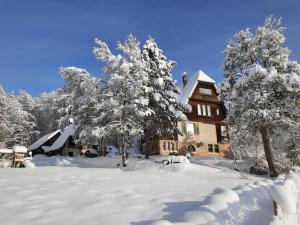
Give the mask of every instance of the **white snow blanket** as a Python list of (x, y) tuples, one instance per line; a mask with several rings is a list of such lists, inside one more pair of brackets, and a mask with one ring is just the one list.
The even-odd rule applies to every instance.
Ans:
[(154, 221), (162, 219), (178, 221), (184, 213), (191, 210), (200, 205), (202, 200), (216, 187), (230, 188), (249, 181), (239, 179), (240, 174), (235, 172), (223, 172), (222, 170), (199, 165), (186, 165), (182, 163), (167, 165), (156, 164), (149, 160), (130, 158), (126, 169), (118, 168), (117, 164), (121, 162), (121, 157), (102, 157), (89, 159), (84, 157), (47, 157), (42, 155), (33, 157), (32, 163), (37, 167), (32, 169), (21, 169), (1, 168), (0, 175), (0, 224), (11, 225), (51, 225), (55, 224), (72, 225), (148, 225)]
[[(129, 159), (127, 168), (116, 167), (121, 161), (120, 156), (112, 157), (87, 158), (83, 157), (48, 157), (41, 155), (33, 157), (32, 163), (37, 167), (32, 169), (0, 169), (0, 224), (11, 225), (50, 225), (54, 224), (75, 225), (89, 224), (114, 225), (147, 225), (152, 224), (159, 225), (193, 225), (197, 224), (236, 225), (264, 225), (287, 224), (283, 221), (289, 221), (289, 225), (294, 225), (295, 217), (295, 202), (297, 198), (295, 193), (294, 184), (299, 188), (296, 182), (297, 176), (292, 174), (280, 177), (276, 180), (263, 179), (249, 175), (249, 179), (240, 179), (240, 173), (231, 170), (194, 164), (178, 163), (168, 165), (156, 164), (149, 160), (134, 158)], [(273, 217), (272, 196), (279, 204), (278, 217)], [(298, 203), (296, 207), (296, 214), (300, 215)]]

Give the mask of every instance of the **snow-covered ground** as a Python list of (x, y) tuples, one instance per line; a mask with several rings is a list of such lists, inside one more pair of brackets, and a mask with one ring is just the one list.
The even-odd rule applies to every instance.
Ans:
[[(229, 189), (260, 179), (249, 175), (247, 179), (241, 179), (239, 172), (195, 164), (176, 164), (165, 166), (153, 163), (153, 161), (134, 158), (129, 160), (129, 166), (124, 170), (116, 165), (121, 162), (119, 157), (103, 158), (93, 158), (47, 157), (39, 156), (34, 158), (33, 162), (36, 168), (15, 169), (9, 168), (0, 168), (0, 224), (11, 225), (31, 225), (36, 224), (41, 225), (45, 224), (80, 225), (147, 225), (159, 220), (167, 220), (171, 222), (180, 221), (192, 211), (207, 203), (207, 199), (212, 193), (217, 194), (222, 192), (221, 188)], [(245, 210), (240, 214), (241, 221), (246, 223), (225, 223), (229, 224), (249, 224), (251, 213), (255, 213), (256, 207), (255, 202), (250, 202), (253, 206), (253, 211)], [(261, 225), (269, 224), (272, 218), (272, 206), (267, 204), (260, 214), (264, 215)], [(240, 186), (243, 191), (248, 186)], [(261, 197), (266, 196), (263, 192)], [(256, 194), (260, 193), (258, 188)]]

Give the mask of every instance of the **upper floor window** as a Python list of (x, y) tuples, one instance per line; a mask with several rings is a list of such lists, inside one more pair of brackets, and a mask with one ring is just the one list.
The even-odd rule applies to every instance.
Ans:
[(218, 109), (216, 109), (216, 114), (219, 115), (220, 115), (220, 110)]
[(211, 117), (212, 116), (211, 111), (211, 106), (209, 105), (202, 105), (198, 104), (197, 107), (198, 116), (207, 116)]
[(207, 88), (199, 88), (200, 94), (211, 95), (212, 95), (212, 90)]

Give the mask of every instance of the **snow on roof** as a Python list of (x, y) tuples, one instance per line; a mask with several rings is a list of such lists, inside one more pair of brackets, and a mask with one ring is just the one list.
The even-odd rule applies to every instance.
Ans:
[(14, 151), (12, 152), (19, 153), (27, 153), (27, 148), (24, 146), (13, 146), (12, 150)]
[(198, 71), (188, 79), (187, 83), (183, 89), (181, 94), (179, 95), (178, 100), (180, 103), (187, 104), (189, 99), (193, 93), (199, 81), (216, 84), (215, 83), (215, 81), (201, 70)]
[(69, 137), (74, 135), (75, 131), (75, 125), (73, 124), (71, 124), (67, 126), (62, 133), (54, 143), (50, 146), (42, 146), (43, 150), (44, 148), (45, 153), (50, 151), (54, 151), (60, 149), (65, 143)]
[(3, 149), (0, 149), (0, 153), (5, 153), (6, 154), (13, 153), (12, 149), (8, 149), (7, 148)]
[(54, 136), (58, 133), (61, 133), (61, 130), (57, 130), (53, 132), (46, 135), (45, 135), (32, 144), (28, 149), (30, 151), (37, 149), (45, 143)]

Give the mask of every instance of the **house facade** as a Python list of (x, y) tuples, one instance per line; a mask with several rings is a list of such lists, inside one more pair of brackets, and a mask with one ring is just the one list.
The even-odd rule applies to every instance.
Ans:
[(223, 103), (219, 101), (215, 81), (203, 72), (200, 70), (188, 79), (186, 74), (183, 74), (183, 89), (181, 94), (178, 99), (181, 103), (190, 105), (191, 109), (189, 113), (186, 113), (187, 119), (187, 123), (178, 122), (178, 127), (184, 136), (179, 135), (174, 138), (159, 138), (151, 143), (150, 142), (148, 147), (152, 155), (153, 154), (168, 155), (175, 150), (184, 155), (188, 152), (192, 155), (197, 156), (206, 156), (232, 158), (232, 154), (230, 150), (228, 127), (225, 121), (226, 115), (226, 109)]

